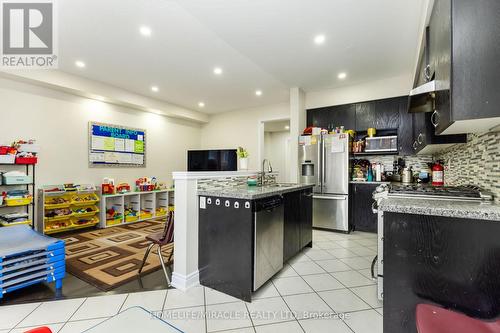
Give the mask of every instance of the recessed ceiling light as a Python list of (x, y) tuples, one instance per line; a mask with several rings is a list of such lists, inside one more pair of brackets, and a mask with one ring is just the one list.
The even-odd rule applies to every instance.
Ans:
[(342, 73), (339, 73), (337, 77), (339, 78), (337, 79), (345, 79), (347, 76), (348, 75), (344, 72), (340, 72)]
[(261, 96), (262, 95), (262, 91), (260, 90), (256, 90), (255, 93), (256, 96)]
[(314, 43), (318, 45), (320, 45), (324, 44), (326, 39), (325, 35), (321, 34), (320, 35), (316, 35), (314, 38)]
[(159, 91), (159, 87), (157, 86), (152, 86), (151, 89), (153, 92), (158, 92)]
[(221, 75), (223, 72), (222, 68), (218, 67), (216, 67), (213, 69), (213, 73), (217, 75)]
[(147, 36), (147, 37), (151, 36), (152, 32), (151, 28), (147, 26), (141, 26), (139, 30), (140, 32), (143, 36)]
[(85, 68), (86, 66), (86, 65), (83, 61), (77, 60), (76, 62), (75, 60), (75, 65), (80, 68)]
[(199, 101), (198, 106), (201, 108), (205, 107), (205, 103), (204, 102), (200, 102)]
[(290, 126), (286, 125), (285, 128), (285, 130), (289, 130), (290, 128)]

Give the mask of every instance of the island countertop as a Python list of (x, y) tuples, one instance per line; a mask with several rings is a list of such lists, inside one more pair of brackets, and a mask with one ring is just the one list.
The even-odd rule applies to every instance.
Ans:
[(385, 212), (391, 212), (411, 214), (427, 215), (474, 219), (496, 221), (500, 221), (500, 204), (492, 201), (464, 201), (442, 200), (436, 200), (412, 198), (383, 198), (378, 206), (378, 209)]
[(226, 187), (211, 189), (198, 190), (198, 195), (203, 196), (219, 197), (241, 199), (253, 200), (296, 191), (313, 187), (315, 185), (295, 184), (282, 184), (278, 185), (252, 186), (243, 185), (243, 186)]

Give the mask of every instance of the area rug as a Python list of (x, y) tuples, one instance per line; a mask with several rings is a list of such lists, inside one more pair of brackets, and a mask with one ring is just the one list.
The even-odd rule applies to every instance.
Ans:
[[(66, 242), (66, 271), (103, 291), (108, 291), (130, 281), (138, 278), (138, 270), (142, 262), (146, 249), (150, 243), (145, 240), (145, 236), (153, 233), (162, 232), (164, 228), (165, 219), (161, 220), (150, 220), (126, 225), (94, 230), (78, 234), (74, 234), (61, 237)], [(141, 275), (149, 273), (162, 268), (156, 251), (156, 245), (149, 255)], [(166, 261), (173, 249), (173, 244), (162, 249), (163, 256)]]

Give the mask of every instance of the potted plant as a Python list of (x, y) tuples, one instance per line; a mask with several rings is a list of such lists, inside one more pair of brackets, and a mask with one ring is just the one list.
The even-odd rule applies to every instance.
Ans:
[(248, 170), (248, 158), (249, 154), (248, 154), (247, 150), (241, 147), (238, 147), (237, 151), (237, 155), (239, 159), (239, 170)]

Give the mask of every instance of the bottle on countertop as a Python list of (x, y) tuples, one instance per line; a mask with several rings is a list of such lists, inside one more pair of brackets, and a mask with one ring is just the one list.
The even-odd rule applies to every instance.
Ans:
[(372, 180), (373, 182), (373, 172), (371, 164), (370, 164), (368, 168), (367, 175), (367, 181), (371, 182)]

